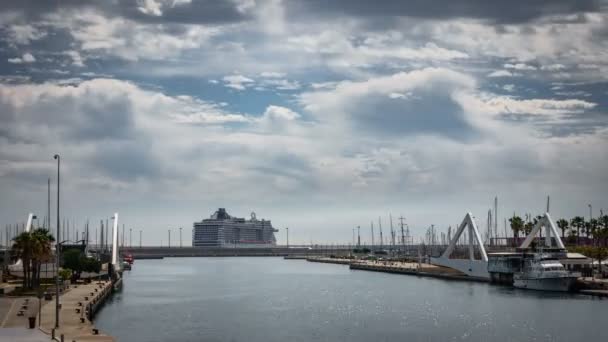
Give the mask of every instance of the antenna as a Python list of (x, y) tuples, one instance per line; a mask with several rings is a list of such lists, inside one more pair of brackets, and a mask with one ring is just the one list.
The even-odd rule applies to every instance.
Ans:
[(494, 203), (494, 237), (497, 238), (498, 236), (498, 225), (497, 221), (498, 217), (497, 209), (498, 203), (498, 199), (496, 195)]
[(373, 249), (374, 243), (374, 235), (373, 220), (371, 223), (371, 238), (372, 242), (371, 240), (372, 247)]
[(381, 218), (379, 216), (378, 224), (379, 223), (380, 239), (380, 247), (382, 250), (383, 246), (383, 238), (381, 222)]

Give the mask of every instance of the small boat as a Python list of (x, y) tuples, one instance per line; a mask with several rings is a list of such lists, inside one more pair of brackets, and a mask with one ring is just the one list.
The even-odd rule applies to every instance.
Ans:
[(554, 291), (567, 292), (572, 291), (577, 280), (578, 276), (567, 271), (564, 267), (558, 260), (543, 253), (534, 253), (532, 257), (524, 257), (521, 271), (514, 273), (513, 280), (513, 284), (516, 288), (540, 290), (545, 291)]
[(126, 261), (123, 261), (121, 266), (122, 266), (123, 271), (124, 270), (131, 270), (132, 267), (130, 263)]
[(132, 263), (133, 265), (134, 260), (133, 256), (130, 254), (126, 254), (124, 255), (123, 256), (123, 260), (131, 265)]

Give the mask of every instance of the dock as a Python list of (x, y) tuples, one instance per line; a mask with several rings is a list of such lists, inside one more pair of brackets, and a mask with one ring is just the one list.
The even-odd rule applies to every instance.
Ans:
[(355, 260), (351, 259), (330, 258), (324, 257), (309, 257), (304, 259), (310, 262), (325, 263), (338, 264), (345, 265), (349, 265)]
[(49, 335), (54, 336), (61, 341), (62, 334), (65, 341), (97, 341), (112, 342), (116, 340), (112, 337), (101, 333), (94, 325), (91, 320), (107, 298), (111, 295), (113, 288), (112, 282), (108, 281), (96, 281), (88, 284), (71, 285), (60, 298), (60, 317), (59, 328), (54, 331), (55, 321), (55, 300), (49, 301), (42, 307), (40, 326), (40, 330)]
[(454, 280), (484, 282), (488, 282), (488, 279), (469, 276), (456, 270), (446, 267), (423, 263), (403, 262), (387, 262), (365, 261), (358, 262), (350, 262), (350, 269), (370, 271), (401, 274)]

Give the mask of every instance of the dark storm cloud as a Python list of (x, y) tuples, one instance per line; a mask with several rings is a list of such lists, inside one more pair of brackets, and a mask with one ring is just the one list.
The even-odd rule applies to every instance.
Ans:
[(402, 0), (371, 1), (367, 0), (309, 0), (288, 2), (288, 8), (291, 16), (297, 16), (299, 12), (306, 11), (325, 14), (329, 16), (340, 15), (363, 17), (382, 17), (383, 19), (400, 16), (428, 19), (472, 18), (486, 20), (493, 23), (505, 24), (510, 23), (524, 23), (548, 15), (560, 15), (577, 14), (583, 12), (596, 12), (602, 9), (601, 0), (523, 0), (501, 1), (475, 0), (448, 0), (444, 1), (410, 0), (406, 1)]
[(151, 152), (149, 148), (149, 142), (145, 139), (139, 138), (138, 140), (124, 141), (107, 141), (99, 144), (94, 152), (90, 157), (90, 165), (95, 171), (117, 180), (131, 182), (141, 178), (151, 178), (159, 176), (161, 172), (161, 163)]
[(248, 15), (240, 11), (237, 7), (237, 3), (232, 1), (200, 0), (194, 0), (190, 3), (179, 4), (174, 6), (165, 6), (161, 8), (162, 15), (147, 14), (141, 11), (142, 4), (135, 0), (73, 0), (51, 1), (26, 0), (22, 1), (1, 1), (0, 6), (0, 12), (13, 11), (21, 13), (29, 20), (35, 20), (50, 12), (63, 9), (81, 9), (92, 8), (103, 12), (110, 17), (124, 17), (138, 21), (156, 23), (212, 24), (217, 24), (243, 21), (248, 19)]
[(449, 94), (445, 94), (428, 90), (421, 90), (412, 95), (412, 99), (391, 99), (384, 95), (376, 95), (356, 100), (356, 109), (352, 110), (353, 123), (360, 129), (374, 134), (398, 136), (417, 134), (433, 134), (445, 136), (454, 139), (467, 139), (477, 135), (475, 129), (466, 122), (461, 106), (454, 101)]

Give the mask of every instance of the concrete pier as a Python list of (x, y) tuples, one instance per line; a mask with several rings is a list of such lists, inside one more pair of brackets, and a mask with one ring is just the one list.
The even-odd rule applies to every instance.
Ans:
[[(60, 298), (60, 317), (59, 328), (54, 332), (56, 339), (61, 340), (61, 335), (63, 335), (65, 341), (116, 341), (113, 337), (98, 332), (91, 320), (95, 313), (112, 292), (112, 283), (109, 281), (96, 281), (88, 284), (71, 285)], [(47, 334), (52, 335), (55, 324), (55, 300), (46, 303), (42, 308), (40, 329)]]
[(468, 276), (456, 270), (450, 268), (423, 263), (393, 262), (362, 261), (350, 263), (350, 269), (373, 271), (379, 272), (394, 273), (412, 275), (438, 278), (454, 280), (488, 282), (488, 279)]

